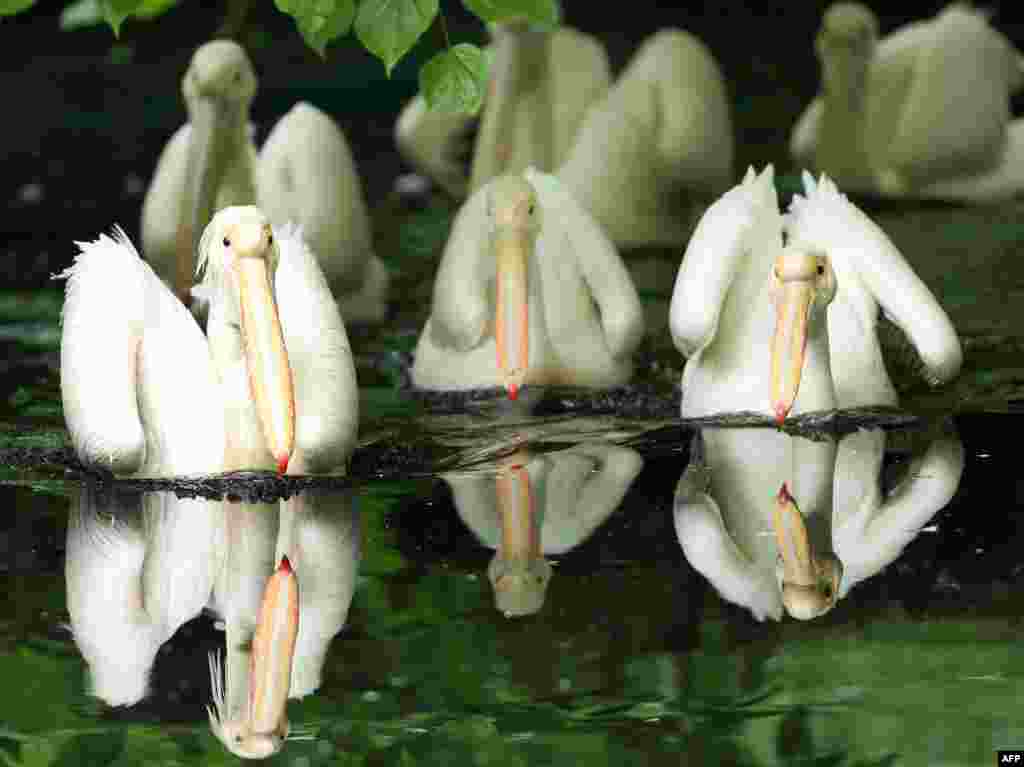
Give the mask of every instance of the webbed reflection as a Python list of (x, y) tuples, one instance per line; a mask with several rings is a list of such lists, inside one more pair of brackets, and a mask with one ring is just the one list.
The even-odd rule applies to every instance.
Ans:
[(206, 609), (218, 617), (226, 638), (226, 654), (211, 653), (211, 730), (230, 752), (244, 758), (264, 758), (280, 751), (290, 730), (285, 711), (287, 698), (304, 698), (319, 687), (328, 644), (344, 625), (353, 594), (359, 559), (359, 527), (350, 492), (307, 491), (279, 503), (238, 503), (176, 498), (172, 493), (128, 491), (86, 484), (82, 486), (72, 508), (68, 529), (65, 573), (72, 632), (88, 667), (91, 693), (111, 706), (131, 706), (149, 695), (150, 673), (158, 651), (180, 626)]
[(888, 434), (882, 429), (859, 430), (836, 441), (818, 442), (768, 429), (702, 429), (694, 438), (690, 462), (677, 484), (674, 513), (677, 537), (688, 560), (729, 601), (746, 607), (759, 620), (781, 618), (783, 609), (793, 617), (805, 620), (825, 614), (859, 582), (869, 578), (891, 563), (956, 492), (964, 467), (964, 446), (948, 424), (911, 459), (901, 480), (883, 496), (881, 474)]
[(586, 540), (619, 505), (644, 464), (640, 455), (631, 449), (606, 443), (584, 443), (563, 451), (535, 454), (523, 448), (499, 461), (495, 473), (448, 473), (440, 475), (452, 489), (456, 511), (482, 544), (496, 551), (488, 567), (488, 576), (494, 590), (496, 608), (508, 617), (534, 614), (542, 608), (553, 569), (544, 555), (562, 555)]

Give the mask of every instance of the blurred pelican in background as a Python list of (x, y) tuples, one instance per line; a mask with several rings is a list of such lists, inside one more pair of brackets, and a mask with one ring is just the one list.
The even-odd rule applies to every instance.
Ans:
[(927, 198), (974, 203), (997, 202), (1024, 193), (1024, 119), (1011, 119), (1010, 98), (1024, 86), (1024, 55), (990, 25), (985, 12), (959, 2), (952, 3), (931, 19), (906, 24), (880, 40), (878, 22), (873, 12), (861, 3), (839, 2), (827, 8), (814, 46), (821, 65), (821, 92), (800, 117), (792, 133), (789, 150), (797, 164), (825, 173), (847, 191), (903, 198)]
[[(480, 117), (431, 109), (420, 93), (401, 112), (394, 133), (399, 152), (415, 169), (429, 177), (460, 202), (494, 178), (505, 173), (520, 173), (530, 166), (550, 174), (565, 160), (588, 107), (604, 94), (612, 78), (603, 45), (593, 37), (566, 26), (550, 27), (511, 19), (503, 23), (487, 25), (492, 41), (486, 50), (490, 57), (488, 88)], [(464, 143), (479, 118), (479, 129), (469, 153), (471, 159), (469, 176), (462, 157)]]
[[(190, 301), (199, 234), (217, 209), (237, 205), (260, 205), (274, 225), (295, 222), (302, 229), (347, 323), (379, 322), (385, 318), (389, 273), (373, 251), (370, 225), (360, 181), (346, 139), (330, 117), (312, 105), (301, 101), (277, 122), (258, 154), (253, 139), (248, 113), (258, 85), (253, 67), (243, 48), (231, 40), (214, 40), (196, 49), (181, 86), (189, 119), (169, 140), (160, 157), (143, 204), (141, 228), (144, 257), (186, 306)], [(206, 312), (200, 293), (199, 312)]]

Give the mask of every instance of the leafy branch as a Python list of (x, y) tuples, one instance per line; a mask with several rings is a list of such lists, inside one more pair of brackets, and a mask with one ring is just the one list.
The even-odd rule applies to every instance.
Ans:
[[(275, 7), (292, 18), (307, 45), (324, 58), (328, 46), (352, 32), (358, 41), (383, 64), (389, 77), (397, 64), (437, 20), (441, 27), (446, 47), (423, 64), (419, 75), (420, 88), (430, 109), (476, 114), (482, 103), (487, 81), (488, 59), (481, 47), (468, 43), (451, 44), (439, 0), (273, 0)], [(180, 4), (182, 0), (75, 0), (67, 5), (61, 15), (61, 28), (67, 30), (107, 23), (118, 37), (122, 25), (128, 18), (153, 19)], [(485, 23), (498, 23), (521, 19), (538, 24), (552, 26), (560, 22), (559, 0), (462, 0), (464, 7)], [(230, 0), (228, 16), (223, 29), (237, 32), (252, 0)], [(29, 10), (38, 0), (0, 0), (0, 16), (10, 16)]]

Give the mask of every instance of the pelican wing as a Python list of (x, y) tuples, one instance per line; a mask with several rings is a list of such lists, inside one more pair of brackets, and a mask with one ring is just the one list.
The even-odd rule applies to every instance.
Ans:
[(964, 469), (965, 457), (963, 445), (955, 435), (944, 435), (931, 442), (924, 454), (911, 461), (901, 482), (883, 500), (879, 487), (886, 435), (883, 430), (862, 430), (844, 438), (838, 446), (834, 490), (833, 543), (845, 570), (838, 596), (845, 596), (853, 585), (875, 574), (897, 558), (907, 544), (914, 539), (933, 516), (947, 504), (956, 492)]
[(685, 356), (690, 357), (713, 341), (721, 312), (734, 277), (747, 256), (748, 248), (781, 246), (781, 221), (773, 179), (773, 168), (770, 164), (759, 176), (749, 168), (742, 183), (726, 193), (708, 208), (699, 222), (684, 254), (676, 280), (670, 305), (669, 324), (672, 337), (677, 349)]
[(545, 554), (564, 554), (585, 540), (617, 509), (643, 465), (643, 459), (635, 450), (615, 445), (591, 443), (543, 456), (551, 467), (543, 483), (545, 497), (541, 545)]
[(147, 548), (139, 518), (140, 494), (83, 482), (68, 519), (65, 573), (68, 611), (75, 643), (88, 664), (91, 692), (111, 706), (132, 705), (144, 697), (148, 689), (149, 672), (161, 643), (167, 639), (163, 626), (153, 622), (145, 610), (141, 575)]
[[(831, 257), (840, 288), (837, 298), (849, 303), (876, 301), (890, 319), (906, 333), (924, 363), (926, 378), (933, 385), (949, 381), (959, 372), (963, 358), (961, 346), (954, 327), (933, 294), (915, 273), (883, 231), (839, 191), (833, 182), (824, 175), (816, 182), (806, 171), (803, 175), (805, 196), (794, 195), (786, 226), (790, 236), (809, 245), (816, 246)], [(833, 362), (833, 374), (840, 403), (844, 407), (862, 403), (849, 400), (863, 383), (858, 381), (870, 371), (845, 368), (843, 355), (837, 355)], [(832, 325), (832, 307), (829, 308), (830, 342), (833, 337)], [(864, 317), (865, 328), (873, 328), (873, 319)], [(871, 306), (860, 306), (861, 315), (873, 311)], [(871, 347), (877, 347), (877, 341), (871, 338)]]
[(558, 28), (551, 36), (549, 45), (554, 163), (556, 167), (564, 161), (576, 139), (589, 107), (605, 94), (611, 83), (611, 74), (607, 56), (601, 42), (595, 38), (571, 28), (563, 26)]
[(478, 345), (483, 338), (488, 326), (488, 316), (493, 310), (486, 289), (488, 277), (493, 277), (495, 270), (493, 259), (488, 261), (484, 256), (490, 234), (486, 210), (488, 189), (487, 184), (472, 194), (456, 214), (435, 280), (431, 321), (433, 340), (440, 346), (466, 352)]
[[(913, 49), (913, 67), (906, 88), (906, 100), (895, 114), (899, 115), (895, 130), (886, 145), (878, 147), (890, 166), (916, 186), (948, 178), (980, 173), (993, 167), (1000, 157), (1010, 116), (1009, 96), (1015, 79), (1016, 54), (1009, 42), (990, 27), (981, 12), (954, 3), (927, 25), (927, 35), (918, 35), (918, 43)], [(872, 80), (871, 90), (879, 89), (878, 98), (886, 99), (884, 83)]]
[(329, 116), (308, 103), (300, 102), (278, 121), (260, 151), (257, 169), (257, 185), (260, 204), (273, 223), (292, 221), (300, 226), (306, 239), (314, 248), (331, 289), (347, 292), (358, 289), (363, 283), (365, 269), (373, 254), (370, 224), (360, 180), (348, 145), (342, 132)]
[(302, 230), (292, 224), (274, 228), (281, 258), (275, 276), (275, 291), (282, 330), (292, 372), (296, 411), (295, 432), (295, 452), (288, 472), (295, 474), (311, 474), (344, 471), (345, 464), (355, 445), (358, 426), (359, 398), (354, 364), (345, 326), (320, 266), (304, 239)]
[(719, 506), (713, 497), (706, 492), (707, 486), (701, 467), (690, 466), (684, 472), (677, 486), (674, 502), (674, 520), (677, 537), (687, 559), (694, 568), (707, 578), (725, 600), (747, 607), (760, 622), (768, 616), (776, 620), (781, 619), (783, 606), (778, 586), (737, 545), (726, 529)]
[[(573, 258), (598, 307), (608, 349), (615, 359), (627, 358), (638, 346), (644, 334), (644, 318), (642, 306), (632, 279), (615, 246), (592, 217), (575, 199), (569, 189), (554, 176), (530, 168), (523, 174), (537, 192), (543, 214), (540, 251), (548, 250), (554, 259)], [(556, 300), (545, 300), (548, 329), (554, 339), (558, 334), (558, 325), (574, 326), (564, 304)], [(578, 339), (570, 339), (568, 345), (579, 343)], [(558, 318), (565, 318), (569, 323), (559, 322)], [(572, 359), (571, 351), (566, 357)]]
[[(184, 219), (182, 208), (185, 204), (188, 185), (188, 157), (191, 127), (187, 122), (177, 130), (168, 141), (160, 154), (153, 177), (147, 190), (142, 206), (141, 227), (142, 246), (148, 262), (162, 279), (169, 285), (175, 284), (180, 227)], [(190, 232), (184, 241), (193, 242), (194, 238)]]
[(468, 133), (476, 117), (462, 113), (456, 113), (430, 109), (422, 95), (417, 95), (401, 112), (395, 130), (395, 140), (399, 151), (407, 162), (416, 170), (431, 178), (456, 199), (464, 199), (467, 194), (469, 179), (466, 166), (459, 156), (460, 142)]
[(300, 581), (299, 598), (300, 619), (294, 652), (289, 697), (300, 698), (313, 693), (320, 685), (322, 670), (331, 640), (344, 627), (354, 592), (360, 556), (361, 530), (352, 492), (317, 489), (304, 491), (281, 503), (280, 521), (275, 562), (288, 555)]
[(792, 131), (789, 146), (790, 154), (798, 168), (814, 168), (818, 133), (823, 105), (821, 98), (815, 98), (802, 113)]
[(76, 243), (81, 250), (73, 265), (56, 277), (67, 278), (66, 297), (62, 314), (61, 385), (65, 420), (77, 453), (83, 463), (122, 475), (155, 476), (218, 472), (223, 464), (224, 436), (222, 396), (204, 335), (189, 312), (141, 259), (121, 228), (115, 228), (113, 237), (103, 235), (91, 243)]

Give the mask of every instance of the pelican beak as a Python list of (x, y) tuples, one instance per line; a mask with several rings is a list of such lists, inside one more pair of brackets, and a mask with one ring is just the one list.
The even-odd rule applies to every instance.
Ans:
[(183, 205), (177, 246), (176, 293), (188, 296), (195, 269), (195, 254), (200, 235), (214, 214), (217, 193), (226, 169), (227, 153), (222, 145), (225, 140), (216, 127), (224, 120), (223, 113), (228, 107), (213, 97), (204, 97), (196, 100), (190, 111), (190, 137), (186, 163), (188, 192), (186, 198), (191, 204)]
[(509, 399), (516, 400), (519, 390), (524, 383), (527, 371), (529, 350), (528, 341), (527, 263), (533, 240), (527, 231), (520, 229), (498, 229), (494, 236), (494, 241), (497, 269), (495, 336), (497, 352), (497, 362)]
[(793, 617), (804, 620), (819, 616), (832, 608), (836, 600), (843, 567), (833, 554), (817, 555), (812, 546), (804, 518), (786, 484), (783, 484), (776, 498), (774, 521), (776, 540), (782, 563), (782, 583), (783, 601), (788, 613)]
[(773, 294), (776, 306), (776, 323), (771, 345), (771, 389), (772, 407), (777, 423), (781, 425), (790, 412), (798, 393), (802, 375), (808, 331), (809, 312), (816, 293), (816, 264), (811, 256), (797, 257), (783, 255), (777, 260), (773, 275)]
[(236, 257), (232, 262), (239, 293), (241, 335), (251, 392), (267, 443), (280, 474), (285, 474), (294, 449), (295, 431), (295, 407), (292, 374), (273, 292), (267, 252), (272, 246), (272, 233), (269, 225), (257, 226), (241, 224), (231, 228), (228, 237)]
[(293, 657), (299, 622), (298, 581), (286, 555), (265, 587), (252, 646), (249, 721), (249, 731), (253, 736), (286, 737), (288, 727), (285, 709), (290, 686)]
[(493, 587), (497, 609), (508, 617), (528, 615), (538, 612), (543, 604), (547, 585), (551, 575), (551, 566), (543, 556), (534, 499), (525, 462), (529, 458), (524, 455), (515, 455), (510, 464), (503, 468), (496, 481), (497, 503), (501, 526), (501, 538), (498, 549), (488, 568), (488, 575)]

